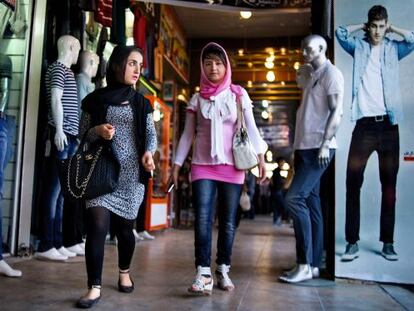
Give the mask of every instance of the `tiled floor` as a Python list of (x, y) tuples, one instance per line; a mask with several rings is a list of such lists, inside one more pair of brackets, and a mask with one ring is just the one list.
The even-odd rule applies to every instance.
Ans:
[[(270, 218), (259, 218), (253, 221), (242, 221), (234, 246), (231, 276), (237, 288), (234, 292), (228, 294), (215, 288), (211, 297), (196, 297), (188, 295), (186, 290), (193, 277), (193, 232), (189, 230), (169, 230), (156, 234), (156, 240), (139, 242), (136, 248), (132, 268), (132, 274), (137, 289), (131, 294), (122, 294), (117, 291), (117, 256), (116, 247), (111, 245), (106, 246), (102, 298), (95, 310), (223, 310), (292, 310), (296, 311), (327, 310), (414, 310), (414, 293), (397, 286), (381, 285), (356, 281), (338, 280), (321, 287), (303, 286), (294, 286), (277, 282), (277, 277), (283, 269), (290, 267), (294, 261), (294, 240), (292, 228), (272, 228)], [(24, 275), (21, 279), (15, 279), (0, 277), (0, 310), (56, 310), (61, 311), (73, 309), (75, 300), (85, 291), (86, 276), (84, 260), (78, 257), (65, 263), (42, 262), (37, 260), (25, 260), (12, 264), (17, 268), (22, 270)], [(16, 261), (10, 257), (7, 261)]]

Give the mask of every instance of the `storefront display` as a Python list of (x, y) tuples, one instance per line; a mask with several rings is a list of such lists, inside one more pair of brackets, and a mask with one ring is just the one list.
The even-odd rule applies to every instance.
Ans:
[(148, 187), (146, 222), (146, 230), (154, 230), (164, 228), (169, 226), (169, 195), (167, 192), (167, 182), (169, 177), (170, 165), (170, 126), (171, 110), (165, 103), (155, 96), (147, 95), (146, 98), (149, 99), (154, 110), (153, 114), (155, 126), (157, 134), (158, 148), (154, 156), (155, 166), (156, 167), (154, 171)]

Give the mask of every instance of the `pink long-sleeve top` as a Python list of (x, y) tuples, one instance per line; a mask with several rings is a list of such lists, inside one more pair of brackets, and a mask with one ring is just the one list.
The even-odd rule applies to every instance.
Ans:
[[(198, 93), (194, 94), (189, 103), (187, 109), (185, 125), (184, 131), (179, 142), (174, 163), (182, 166), (194, 141), (191, 171), (191, 178), (193, 182), (200, 179), (208, 179), (237, 184), (243, 184), (245, 175), (244, 171), (237, 170), (234, 165), (234, 161), (232, 149), (232, 143), (233, 137), (237, 128), (237, 107), (235, 94), (228, 88), (217, 95), (208, 99), (202, 98)], [(261, 138), (254, 119), (252, 102), (244, 88), (240, 99), (248, 133), (251, 142), (257, 154), (263, 154), (267, 149), (267, 143)]]

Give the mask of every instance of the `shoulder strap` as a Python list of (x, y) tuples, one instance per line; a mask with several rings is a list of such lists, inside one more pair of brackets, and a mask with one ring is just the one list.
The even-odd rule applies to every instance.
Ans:
[(236, 96), (237, 115), (237, 127), (238, 131), (240, 128), (246, 128), (246, 127), (243, 110), (242, 109), (242, 105), (240, 97), (238, 97)]

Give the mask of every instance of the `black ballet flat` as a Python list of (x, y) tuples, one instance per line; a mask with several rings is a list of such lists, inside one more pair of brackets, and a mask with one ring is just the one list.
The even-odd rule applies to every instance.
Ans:
[[(101, 297), (101, 294), (100, 296), (94, 299), (83, 299), (81, 298), (77, 301), (76, 306), (77, 308), (86, 309), (93, 307), (99, 301)], [(92, 288), (102, 289), (101, 288), (101, 286), (92, 286)]]
[[(132, 293), (134, 290), (134, 283), (132, 279), (130, 277), (132, 285), (130, 286), (125, 286), (121, 284), (121, 281), (119, 277), (118, 282), (118, 291), (124, 293)], [(129, 273), (129, 269), (128, 271), (119, 271), (120, 274), (127, 274)]]

